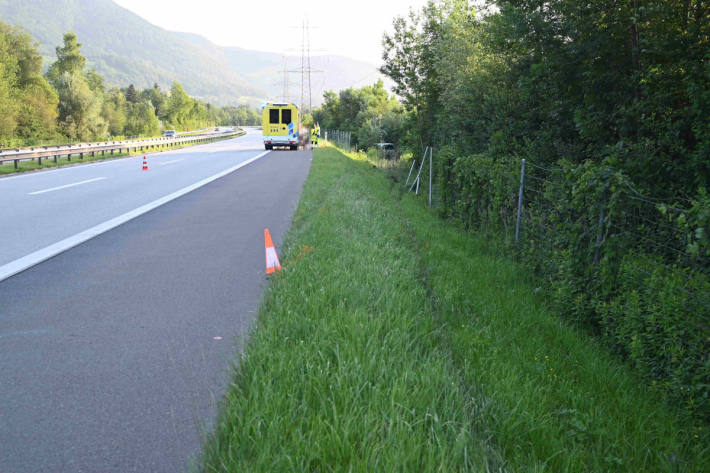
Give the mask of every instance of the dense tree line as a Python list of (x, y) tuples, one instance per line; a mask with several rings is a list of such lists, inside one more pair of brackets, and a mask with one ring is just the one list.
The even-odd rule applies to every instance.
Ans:
[(382, 81), (378, 80), (375, 84), (357, 89), (349, 88), (336, 93), (332, 91), (324, 92), (324, 104), (313, 112), (313, 119), (318, 122), (323, 130), (339, 130), (353, 133), (353, 145), (361, 149), (367, 149), (379, 142), (390, 142), (399, 144), (406, 130), (407, 114), (398, 100), (387, 92)]
[(526, 156), (541, 164), (552, 164), (558, 160), (606, 162), (626, 172), (650, 195), (693, 195), (699, 187), (710, 185), (710, 6), (702, 0), (643, 0), (582, 2), (578, 0), (499, 0), (488, 14), (480, 14), (465, 0), (431, 2), (421, 11), (395, 20), (392, 34), (385, 35), (383, 72), (394, 80), (406, 106), (415, 113), (420, 136), (426, 144), (454, 144), (459, 150)]
[(442, 213), (468, 227), (514, 238), (521, 159), (527, 159), (522, 235), (515, 253), (542, 277), (559, 311), (593, 331), (653, 379), (653, 385), (695, 415), (710, 421), (710, 197), (706, 190), (710, 184), (710, 4), (703, 0), (498, 0), (477, 11), (468, 0), (440, 0), (394, 20), (392, 31), (385, 35), (382, 72), (396, 83), (396, 91), (407, 110), (417, 139), (408, 141), (412, 149), (435, 146)]
[(158, 85), (139, 92), (132, 84), (125, 88), (105, 85), (103, 77), (94, 70), (86, 68), (86, 59), (81, 53), (81, 45), (72, 31), (64, 35), (63, 45), (56, 48), (57, 60), (42, 75), (42, 58), (32, 37), (22, 30), (0, 22), (0, 143), (7, 145), (32, 144), (43, 141), (103, 140), (109, 137), (157, 135), (162, 129), (171, 128), (180, 130), (195, 129), (218, 125), (255, 125), (260, 123), (260, 113), (246, 106), (232, 107), (218, 107), (190, 97), (178, 82), (174, 82), (169, 91), (162, 91)]

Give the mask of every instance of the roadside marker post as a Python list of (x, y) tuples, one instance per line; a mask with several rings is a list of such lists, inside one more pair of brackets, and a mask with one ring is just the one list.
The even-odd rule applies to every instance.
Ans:
[(277, 254), (272, 241), (269, 230), (265, 228), (264, 232), (265, 246), (266, 268), (266, 274), (268, 275), (281, 270), (281, 265)]

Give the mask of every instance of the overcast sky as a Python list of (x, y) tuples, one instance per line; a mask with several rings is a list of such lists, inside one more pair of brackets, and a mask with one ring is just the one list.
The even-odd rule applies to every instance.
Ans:
[(311, 47), (315, 50), (312, 54), (337, 54), (379, 65), (381, 61), (381, 43), (383, 32), (390, 29), (395, 16), (406, 15), (411, 7), (419, 10), (427, 0), (307, 0), (300, 2), (280, 0), (199, 0), (113, 0), (154, 24), (169, 30), (196, 33), (204, 36), (220, 46), (232, 46), (263, 51), (300, 55), (301, 39), (300, 25), (306, 17), (311, 25)]

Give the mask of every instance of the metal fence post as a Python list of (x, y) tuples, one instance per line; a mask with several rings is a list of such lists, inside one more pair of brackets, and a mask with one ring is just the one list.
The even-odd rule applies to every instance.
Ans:
[(429, 195), (428, 204), (430, 208), (432, 204), (432, 186), (433, 164), (433, 148), (430, 148), (429, 159), (430, 164), (429, 173)]
[(518, 245), (519, 241), (519, 235), (521, 219), (524, 184), (525, 172), (525, 168), (526, 160), (522, 158), (521, 173), (519, 193), (517, 213), (516, 227), (515, 234), (515, 244)]
[(410, 187), (409, 192), (416, 186), (416, 193), (418, 196), (419, 185), (420, 181), (421, 173), (423, 166), (426, 161), (426, 156), (429, 149), (429, 147), (428, 146), (425, 150), (418, 172), (417, 176), (413, 182), (412, 186)]
[(411, 176), (413, 169), (416, 163), (416, 159), (413, 159), (412, 162), (408, 176), (406, 181), (405, 186), (409, 185), (409, 180)]

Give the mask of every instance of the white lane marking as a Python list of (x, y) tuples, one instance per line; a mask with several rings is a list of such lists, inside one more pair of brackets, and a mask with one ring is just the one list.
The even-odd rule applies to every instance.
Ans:
[(235, 171), (259, 159), (271, 151), (265, 151), (250, 159), (191, 185), (102, 223), (84, 231), (41, 249), (4, 265), (0, 266), (0, 281), (1, 281), (72, 248), (90, 239), (114, 228), (126, 222), (209, 183)]
[(35, 330), (20, 330), (2, 333), (0, 333), (0, 338), (4, 338), (12, 336), (33, 335), (39, 335), (55, 333), (55, 330), (47, 329), (39, 329)]
[(162, 162), (157, 163), (160, 165), (166, 165), (182, 161), (184, 161), (185, 158), (182, 158), (180, 159), (173, 160)]
[[(103, 159), (97, 162), (75, 162), (71, 165), (67, 165), (59, 167), (45, 168), (30, 172), (25, 172), (9, 175), (0, 175), (0, 183), (10, 180), (35, 177), (39, 174), (44, 175), (60, 172), (74, 170), (78, 168), (84, 168), (114, 164), (117, 162), (124, 162), (132, 158), (138, 158), (142, 159), (141, 155), (126, 156)], [(164, 156), (174, 154), (182, 149), (176, 150), (161, 151), (144, 154), (148, 156), (160, 154)], [(255, 148), (235, 149), (239, 152), (246, 151), (253, 151), (263, 148), (263, 143), (259, 142)], [(208, 144), (195, 145), (189, 148), (195, 149), (201, 146), (206, 146), (213, 143), (206, 143)], [(239, 136), (234, 138), (235, 140), (246, 136), (249, 134)]]
[(65, 185), (28, 193), (28, 195), (37, 195), (55, 191), (72, 187), (106, 179), (105, 177), (100, 177), (98, 178), (90, 179), (70, 184)]

